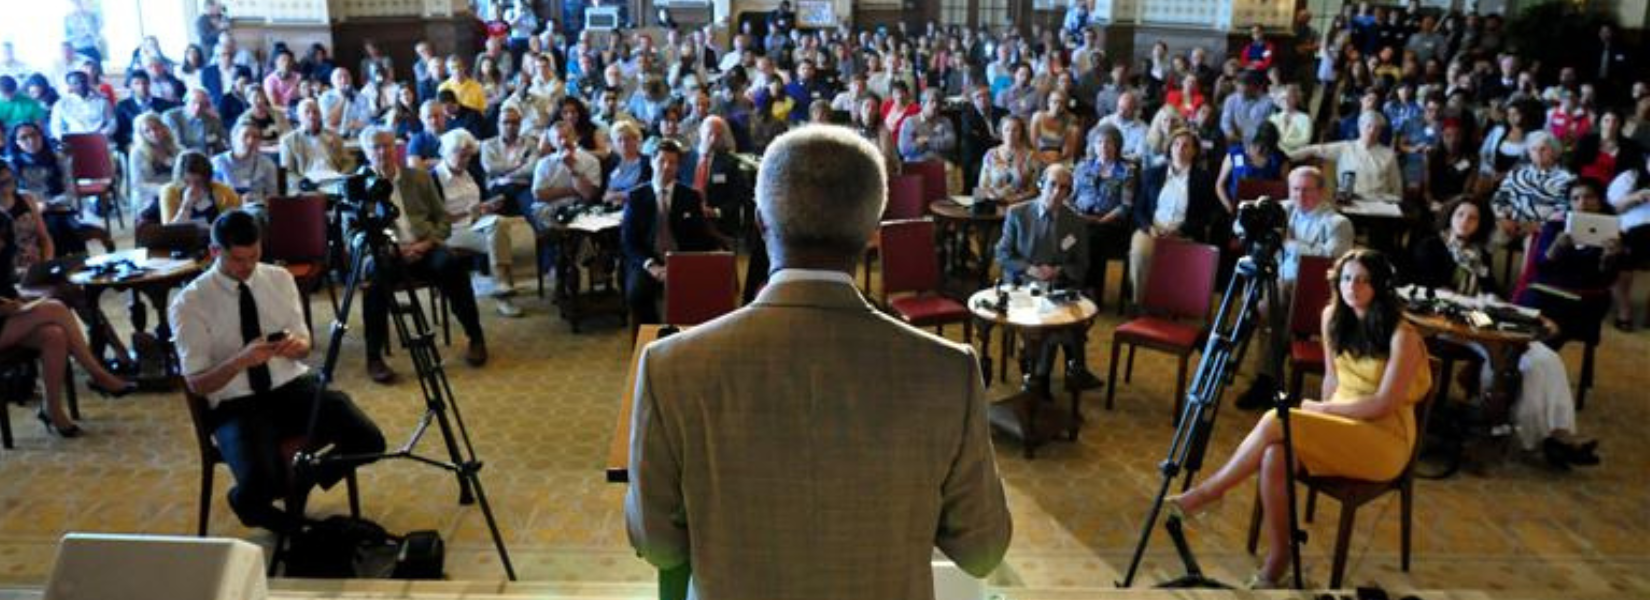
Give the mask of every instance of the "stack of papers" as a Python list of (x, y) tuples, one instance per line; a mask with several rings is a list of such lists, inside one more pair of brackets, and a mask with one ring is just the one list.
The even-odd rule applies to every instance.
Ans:
[(1340, 205), (1340, 212), (1349, 215), (1389, 218), (1403, 218), (1403, 213), (1398, 203), (1376, 200), (1365, 200), (1359, 199), (1345, 205)]
[(582, 213), (566, 226), (569, 229), (591, 232), (598, 232), (619, 227), (622, 219), (622, 211), (614, 211), (612, 212)]

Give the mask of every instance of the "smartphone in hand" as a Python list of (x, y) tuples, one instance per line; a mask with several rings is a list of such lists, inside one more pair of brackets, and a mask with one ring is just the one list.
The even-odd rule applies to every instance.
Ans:
[(275, 332), (265, 335), (265, 341), (271, 343), (277, 343), (283, 341), (288, 338), (288, 332), (284, 330)]

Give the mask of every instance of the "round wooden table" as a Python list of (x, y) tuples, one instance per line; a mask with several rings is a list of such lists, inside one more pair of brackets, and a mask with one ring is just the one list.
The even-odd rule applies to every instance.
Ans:
[[(1461, 345), (1473, 344), (1482, 347), (1493, 376), (1490, 383), (1482, 393), (1485, 420), (1489, 428), (1488, 444), (1468, 444), (1469, 440), (1451, 440), (1450, 448), (1434, 461), (1430, 455), (1417, 475), (1427, 478), (1446, 478), (1460, 468), (1464, 457), (1470, 465), (1484, 465), (1495, 461), (1493, 457), (1504, 453), (1505, 442), (1512, 434), (1507, 412), (1520, 386), (1519, 359), (1530, 343), (1546, 338), (1557, 331), (1557, 325), (1545, 317), (1540, 318), (1541, 330), (1476, 327), (1459, 319), (1441, 314), (1405, 311), (1404, 316), (1435, 348), (1439, 343)], [(1454, 360), (1445, 356), (1441, 378), (1433, 386), (1448, 386)]]
[[(956, 196), (951, 198), (937, 200), (930, 203), (928, 209), (947, 233), (940, 248), (942, 264), (948, 272), (958, 272), (972, 277), (973, 288), (983, 287), (990, 284), (990, 273), (995, 252), (996, 238), (1000, 236), (1007, 209), (1005, 205), (999, 204), (990, 212), (976, 214), (971, 206), (972, 196)], [(977, 241), (980, 250), (977, 256), (972, 254), (971, 245)]]
[[(105, 290), (123, 291), (130, 290), (145, 296), (156, 309), (157, 320), (153, 335), (162, 346), (168, 358), (160, 369), (146, 368), (140, 362), (139, 383), (148, 388), (168, 388), (178, 372), (172, 345), (172, 333), (168, 317), (168, 298), (170, 290), (192, 279), (202, 272), (206, 261), (190, 258), (148, 257), (145, 249), (133, 249), (95, 257), (67, 277), (70, 283), (82, 287), (91, 306), (100, 307), (99, 298)], [(100, 355), (109, 342), (102, 337), (108, 322), (101, 308), (95, 308), (93, 317), (101, 322), (92, 324), (89, 342), (93, 351)], [(127, 261), (138, 269), (123, 274), (98, 274), (97, 266)], [(147, 311), (134, 311), (132, 324), (136, 332), (147, 329)]]
[[(967, 306), (978, 324), (975, 330), (981, 344), (981, 362), (988, 386), (992, 381), (990, 351), (992, 329), (1002, 330), (1002, 347), (999, 354), (999, 379), (1008, 384), (1007, 359), (1012, 347), (1011, 333), (1016, 333), (1021, 341), (1020, 369), (1023, 374), (1033, 372), (1036, 355), (1050, 335), (1069, 333), (1081, 336), (1092, 324), (1099, 311), (1098, 306), (1087, 297), (1079, 295), (1075, 301), (1052, 303), (1042, 297), (1042, 293), (1031, 288), (1002, 286), (979, 290), (968, 299)], [(992, 404), (988, 415), (992, 424), (1023, 440), (1025, 457), (1034, 459), (1036, 448), (1046, 440), (1046, 432), (1064, 430), (1069, 440), (1075, 440), (1081, 423), (1080, 392), (1072, 390), (1069, 415), (1056, 411), (1040, 411), (1040, 405), (1053, 402), (1051, 391), (1045, 388), (1037, 392), (1020, 390)]]

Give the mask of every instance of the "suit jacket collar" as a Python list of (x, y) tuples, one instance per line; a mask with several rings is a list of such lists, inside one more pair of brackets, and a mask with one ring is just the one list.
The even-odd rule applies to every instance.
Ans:
[(752, 305), (767, 308), (815, 308), (831, 310), (861, 311), (868, 314), (874, 312), (874, 308), (866, 301), (857, 288), (839, 283), (814, 280), (803, 280), (771, 284), (762, 289)]

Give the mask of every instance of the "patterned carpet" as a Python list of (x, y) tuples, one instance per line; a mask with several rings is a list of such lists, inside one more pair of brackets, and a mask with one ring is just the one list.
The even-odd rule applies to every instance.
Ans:
[[(1650, 594), (1650, 508), (1650, 443), (1641, 432), (1650, 415), (1650, 373), (1643, 369), (1650, 333), (1624, 334), (1608, 329), (1600, 352), (1598, 385), (1579, 421), (1582, 433), (1602, 439), (1600, 467), (1560, 474), (1514, 451), (1480, 473), (1418, 483), (1414, 564), (1409, 573), (1399, 572), (1397, 496), (1375, 501), (1359, 511), (1348, 567), (1348, 582), (1404, 589), (1459, 589), (1601, 595)], [(460, 410), (485, 468), (481, 476), (523, 580), (602, 583), (647, 582), (654, 573), (627, 548), (622, 520), (622, 486), (604, 483), (602, 467), (617, 409), (629, 348), (628, 330), (616, 323), (592, 323), (577, 335), (552, 314), (553, 305), (530, 295), (520, 301), (528, 316), (507, 321), (482, 304), (494, 361), (478, 370), (457, 361), (463, 340), (445, 349)], [(70, 440), (48, 437), (32, 418), (33, 408), (7, 406), (18, 434), (17, 448), (0, 454), (0, 584), (40, 584), (46, 577), (57, 537), (69, 530), (188, 535), (194, 532), (199, 463), (180, 394), (141, 394), (109, 401), (81, 392), (87, 438)], [(1121, 578), (1158, 478), (1156, 468), (1169, 440), (1174, 361), (1148, 352), (1138, 358), (1133, 383), (1119, 386), (1116, 409), (1107, 412), (1101, 394), (1088, 394), (1081, 440), (1050, 444), (1032, 462), (1023, 458), (1017, 441), (998, 439), (998, 454), (1015, 520), (1014, 546), (990, 583), (1004, 589), (1108, 588)], [(409, 461), (394, 461), (365, 468), (361, 476), (363, 510), (392, 531), (435, 529), (449, 542), (448, 572), (455, 579), (492, 580), (504, 577), (478, 508), (458, 505), (452, 475)], [(1191, 541), (1210, 575), (1237, 584), (1256, 563), (1242, 548), (1252, 492), (1245, 486), (1191, 525)], [(351, 393), (396, 445), (412, 431), (423, 409), (414, 380), (383, 388), (365, 380), (360, 338), (345, 342), (338, 387)], [(1308, 581), (1326, 585), (1337, 507), (1325, 499), (1303, 554)], [(1169, 579), (1181, 571), (1165, 536), (1154, 535), (1137, 586)], [(1226, 410), (1218, 423), (1208, 462), (1223, 461), (1255, 417)], [(238, 525), (223, 499), (229, 472), (219, 468), (211, 522), (213, 534), (270, 541)], [(1109, 309), (1092, 332), (1090, 367), (1103, 375), (1115, 317)], [(340, 488), (312, 499), (312, 512), (345, 512), (345, 495)], [(433, 432), (419, 448), (427, 456), (443, 455)], [(316, 298), (317, 326), (332, 314), (324, 298)], [(1571, 373), (1579, 373), (1579, 347), (1565, 352)], [(108, 297), (106, 311), (119, 321), (125, 311)], [(403, 351), (392, 363), (405, 375), (411, 370)]]

